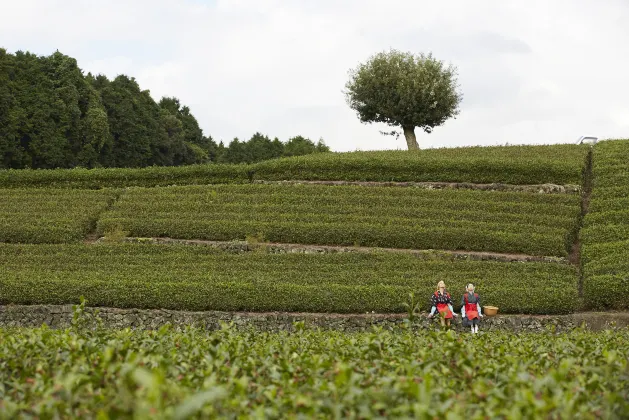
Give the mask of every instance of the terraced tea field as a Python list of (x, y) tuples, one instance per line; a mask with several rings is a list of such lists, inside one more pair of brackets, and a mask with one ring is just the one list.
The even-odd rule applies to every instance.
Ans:
[[(566, 313), (593, 307), (600, 308), (598, 283), (624, 287), (622, 277), (613, 277), (624, 262), (591, 256), (603, 245), (622, 249), (623, 227), (623, 156), (628, 141), (604, 142), (594, 148), (594, 188), (584, 232), (580, 234), (584, 202), (591, 192), (539, 193), (510, 186), (545, 184), (585, 186), (592, 178), (588, 145), (524, 146), (427, 150), (415, 153), (393, 151), (311, 155), (247, 165), (213, 165), (176, 168), (22, 171), (0, 171), (0, 189), (5, 199), (0, 204), (0, 259), (5, 275), (0, 279), (2, 304), (76, 304), (85, 295), (91, 305), (101, 306), (201, 310), (352, 312), (404, 312), (403, 302), (410, 291), (427, 299), (438, 280), (445, 280), (455, 295), (470, 280), (482, 290), (485, 303), (501, 307), (501, 313)], [(259, 244), (255, 252), (236, 253), (207, 247), (158, 244), (151, 245), (110, 243), (121, 235), (216, 241), (252, 241)], [(454, 182), (467, 183), (462, 190), (387, 186), (311, 185), (308, 180), (365, 181)], [(361, 252), (276, 255), (265, 249), (266, 241), (282, 244), (363, 247)], [(428, 258), (406, 253), (393, 253), (379, 248), (454, 251), (457, 257), (437, 253)], [(493, 261), (465, 260), (466, 253), (488, 253)], [(477, 183), (500, 183), (498, 190), (473, 189)], [(579, 260), (579, 235), (583, 241), (584, 266)], [(96, 237), (105, 235), (107, 243), (92, 243)], [(307, 183), (271, 183), (282, 180), (301, 180)], [(522, 262), (542, 256), (546, 260)], [(272, 184), (250, 183), (258, 179)], [(611, 307), (623, 306), (621, 299)]]
[[(0, 245), (0, 263), (6, 271), (0, 282), (4, 302), (24, 304), (61, 304), (79, 301), (83, 295), (91, 305), (127, 308), (162, 308), (184, 310), (275, 311), (363, 313), (367, 311), (386, 312), (404, 312), (403, 303), (411, 290), (419, 296), (430, 296), (437, 282), (445, 277), (451, 290), (463, 290), (466, 283), (473, 280), (483, 292), (483, 299), (500, 307), (503, 313), (570, 313), (579, 307), (576, 267), (566, 264), (539, 262), (523, 263), (519, 262), (471, 261), (449, 258), (421, 258), (411, 255), (386, 252), (307, 254), (268, 254), (261, 252), (234, 253), (199, 246), (119, 244), (80, 245)], [(429, 310), (427, 298), (421, 310)]]
[(583, 254), (582, 258), (584, 277), (584, 296), (589, 307), (601, 309), (629, 309), (629, 301), (625, 298), (629, 293), (629, 142), (624, 141), (602, 143), (595, 148), (593, 172), (593, 190), (582, 232), (583, 240)]
[(94, 230), (98, 217), (115, 198), (115, 194), (111, 192), (84, 190), (19, 189), (0, 189), (0, 242), (13, 243), (62, 243), (82, 241), (89, 232)]
[[(498, 306), (501, 314), (558, 315), (587, 310), (627, 309), (629, 289), (629, 140), (601, 142), (592, 148), (574, 145), (447, 149), (416, 152), (365, 152), (314, 155), (245, 165), (202, 165), (180, 168), (14, 171), (0, 171), (0, 322), (3, 305), (75, 305), (85, 298), (90, 306), (194, 311), (309, 312), (328, 317), (376, 312), (382, 314), (405, 314), (409, 292), (419, 298), (419, 311), (426, 314), (437, 282), (444, 279), (452, 295), (459, 297), (466, 283), (474, 282), (484, 305)], [(80, 305), (68, 330), (0, 327), (0, 418), (380, 418), (627, 418), (629, 414), (629, 331), (512, 333), (488, 331), (475, 336), (422, 330), (410, 321), (394, 329), (355, 333), (316, 331), (298, 323), (291, 332), (271, 333), (239, 327), (210, 332), (181, 325), (179, 331), (166, 327), (150, 331), (90, 328)], [(383, 185), (319, 185), (310, 181), (373, 181)], [(37, 306), (37, 311), (55, 311), (56, 306)], [(431, 183), (463, 183), (435, 187)]]
[(261, 162), (256, 164), (226, 165), (194, 165), (182, 167), (154, 167), (139, 169), (121, 169), (13, 170), (0, 171), (0, 188), (26, 188), (35, 187), (58, 188), (93, 188), (139, 186), (198, 185), (236, 183), (248, 183), (254, 180), (312, 180), (450, 182), (522, 184), (581, 184), (584, 158), (588, 151), (588, 145), (548, 145), (542, 146), (475, 147), (448, 149), (430, 149), (417, 152), (401, 151), (379, 151), (320, 154)]
[(409, 188), (302, 185), (224, 185), (129, 189), (109, 212), (105, 213), (99, 221), (99, 234), (120, 229), (135, 237), (163, 237), (230, 241), (256, 235), (273, 242), (332, 245), (357, 245), (375, 247), (485, 251), (566, 257), (576, 234), (580, 212), (580, 197), (575, 194), (541, 194), (462, 190), (430, 190)]

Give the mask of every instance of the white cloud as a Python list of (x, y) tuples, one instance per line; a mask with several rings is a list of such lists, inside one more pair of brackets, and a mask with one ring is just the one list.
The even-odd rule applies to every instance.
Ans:
[(418, 132), (420, 144), (426, 147), (515, 143), (570, 142), (582, 134), (616, 137), (629, 136), (629, 116), (626, 104), (629, 86), (625, 81), (629, 52), (624, 45), (629, 36), (629, 5), (623, 0), (536, 0), (525, 2), (513, 0), (446, 1), (376, 0), (313, 1), (247, 0), (186, 1), (148, 0), (97, 2), (74, 0), (25, 0), (18, 2), (0, 0), (3, 19), (0, 36), (9, 51), (24, 50), (47, 55), (57, 49), (76, 58), (83, 70), (115, 76), (121, 72), (136, 77), (143, 89), (149, 89), (157, 101), (161, 95), (176, 96), (191, 108), (205, 131), (216, 139), (247, 138), (257, 130), (284, 139), (299, 134), (316, 139), (321, 137), (335, 150), (405, 148), (405, 141), (379, 135), (387, 126), (361, 124), (345, 103), (342, 93), (348, 70), (378, 51), (392, 47), (403, 50), (431, 52), (458, 66), (464, 99), (460, 116), (428, 135)]

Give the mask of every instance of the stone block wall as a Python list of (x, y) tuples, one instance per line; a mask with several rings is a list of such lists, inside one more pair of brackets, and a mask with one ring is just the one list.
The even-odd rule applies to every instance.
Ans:
[[(85, 312), (87, 318), (93, 321), (95, 313), (101, 319), (104, 326), (112, 328), (156, 329), (168, 323), (176, 327), (184, 327), (190, 325), (212, 330), (221, 328), (221, 323), (231, 323), (237, 327), (252, 327), (262, 331), (292, 330), (295, 322), (303, 321), (306, 327), (315, 327), (351, 332), (372, 330), (373, 326), (391, 329), (404, 323), (406, 318), (405, 314), (353, 314), (269, 313), (221, 312), (217, 311), (197, 312), (162, 310), (103, 308), (94, 308), (86, 307)], [(623, 328), (629, 326), (629, 313), (613, 313), (578, 313), (569, 315), (547, 316), (519, 315), (500, 315), (493, 317), (486, 317), (482, 320), (480, 329), (484, 331), (505, 330), (516, 332), (540, 332), (550, 328), (558, 332), (573, 329), (582, 325), (591, 330), (598, 330), (610, 328)], [(52, 328), (64, 328), (70, 326), (73, 315), (73, 305), (9, 305), (0, 307), (0, 327), (37, 327), (45, 324)], [(439, 329), (438, 320), (421, 316), (414, 321), (413, 328), (418, 330)], [(464, 331), (460, 318), (453, 322), (454, 329)]]

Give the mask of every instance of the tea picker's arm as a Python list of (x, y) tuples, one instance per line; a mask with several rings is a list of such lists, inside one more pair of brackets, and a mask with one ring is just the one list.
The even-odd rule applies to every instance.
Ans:
[(431, 306), (432, 304), (430, 315), (429, 313), (429, 317), (432, 317), (434, 314), (436, 310), (436, 298), (434, 294), (431, 297)]

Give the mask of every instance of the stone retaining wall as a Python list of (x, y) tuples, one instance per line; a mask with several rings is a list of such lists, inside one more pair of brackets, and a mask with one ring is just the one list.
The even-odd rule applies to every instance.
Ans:
[(466, 189), (490, 191), (528, 192), (546, 194), (577, 194), (581, 192), (581, 186), (572, 184), (565, 185), (549, 184), (520, 185), (497, 183), (484, 184), (464, 182), (390, 182), (364, 181), (346, 181), (314, 180), (287, 180), (281, 181), (259, 180), (252, 180), (256, 184), (293, 185), (301, 185), (305, 184), (316, 185), (339, 186), (389, 187), (403, 187), (427, 189)]
[[(377, 326), (389, 329), (404, 323), (406, 316), (401, 314), (376, 314), (354, 315), (294, 313), (251, 313), (210, 311), (206, 312), (194, 312), (163, 310), (122, 309), (110, 308), (89, 308), (85, 308), (86, 319), (94, 320), (94, 313), (97, 312), (104, 326), (114, 328), (126, 328), (155, 329), (168, 323), (177, 327), (192, 325), (212, 330), (220, 328), (222, 322), (231, 323), (238, 327), (251, 326), (262, 331), (292, 330), (295, 322), (303, 321), (307, 327), (318, 327), (346, 331), (367, 331)], [(578, 313), (569, 315), (547, 316), (517, 315), (499, 315), (495, 317), (484, 317), (481, 330), (508, 330), (516, 332), (529, 331), (543, 331), (550, 327), (558, 331), (566, 331), (584, 324), (588, 329), (597, 330), (629, 326), (629, 313)], [(0, 326), (9, 327), (37, 327), (45, 324), (53, 328), (69, 327), (73, 316), (73, 305), (9, 305), (0, 307)], [(416, 329), (427, 329), (438, 328), (438, 321), (421, 316), (413, 324)], [(454, 322), (455, 329), (462, 330), (460, 319)]]
[[(356, 246), (316, 245), (310, 245), (266, 242), (252, 243), (245, 241), (218, 241), (187, 239), (177, 239), (165, 237), (124, 237), (121, 241), (133, 243), (197, 246), (205, 246), (233, 253), (243, 253), (255, 251), (260, 251), (271, 254), (301, 253), (306, 254), (341, 253), (379, 253), (383, 252), (408, 254), (423, 260), (448, 259), (453, 260), (516, 262), (540, 262), (566, 264), (570, 263), (568, 259), (561, 257), (539, 256), (520, 254), (513, 254), (471, 251), (436, 250), (430, 249), (422, 250), (395, 248), (380, 248)], [(106, 242), (104, 237), (96, 239), (95, 243)]]

